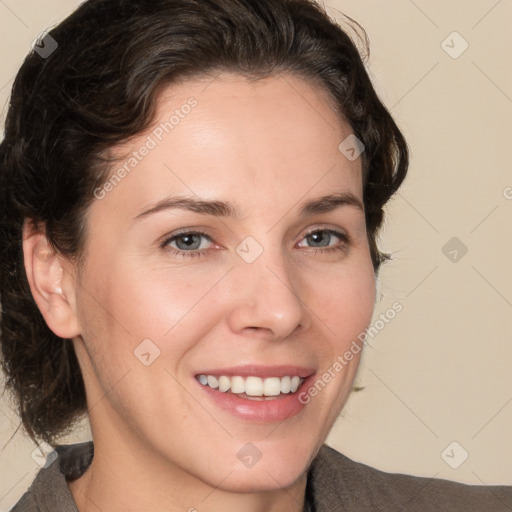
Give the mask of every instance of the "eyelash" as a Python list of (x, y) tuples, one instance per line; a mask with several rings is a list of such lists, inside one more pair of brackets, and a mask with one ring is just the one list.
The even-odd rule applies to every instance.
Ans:
[(165, 250), (170, 250), (174, 255), (183, 257), (184, 258), (189, 257), (191, 258), (196, 257), (200, 257), (205, 255), (206, 250), (202, 250), (184, 251), (172, 248), (167, 245), (179, 238), (184, 237), (188, 235), (199, 235), (204, 237), (211, 241), (211, 237), (207, 233), (200, 231), (195, 230), (193, 231), (185, 231), (175, 234), (169, 238), (164, 241), (161, 246)]
[[(169, 244), (179, 238), (192, 235), (197, 235), (202, 236), (212, 241), (210, 236), (206, 232), (194, 230), (195, 231), (185, 231), (175, 234), (164, 241), (161, 245), (162, 249), (171, 251), (175, 255), (185, 258), (187, 257), (191, 258), (205, 256), (208, 249), (204, 250), (197, 250), (185, 251), (169, 247)], [(341, 241), (340, 245), (324, 248), (311, 248), (312, 252), (331, 253), (337, 251), (341, 251), (345, 252), (350, 241), (348, 236), (344, 233), (333, 229), (315, 229), (305, 234), (301, 240), (311, 235), (324, 232), (338, 237)]]

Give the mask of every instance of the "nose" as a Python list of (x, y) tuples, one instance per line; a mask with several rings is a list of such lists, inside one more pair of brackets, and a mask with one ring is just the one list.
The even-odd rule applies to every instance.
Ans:
[(287, 263), (285, 258), (276, 250), (272, 255), (265, 251), (256, 261), (249, 263), (240, 260), (232, 272), (232, 283), (231, 306), (228, 322), (231, 329), (235, 333), (256, 338), (265, 338), (271, 340), (285, 339), (291, 335), (308, 328), (310, 323), (309, 311), (301, 294), (304, 288), (293, 264)]

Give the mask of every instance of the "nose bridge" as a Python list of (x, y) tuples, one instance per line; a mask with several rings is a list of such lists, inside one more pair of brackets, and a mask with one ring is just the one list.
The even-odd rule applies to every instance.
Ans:
[(239, 258), (234, 270), (235, 287), (237, 291), (230, 318), (232, 329), (236, 331), (260, 329), (266, 331), (271, 331), (274, 338), (281, 338), (290, 334), (299, 326), (304, 327), (306, 320), (306, 311), (300, 295), (301, 287), (299, 276), (294, 274), (294, 267), (280, 245), (264, 247), (249, 237), (238, 246), (237, 251)]

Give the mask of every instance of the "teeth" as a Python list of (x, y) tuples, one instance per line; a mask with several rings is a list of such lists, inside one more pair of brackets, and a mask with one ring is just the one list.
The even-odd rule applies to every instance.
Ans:
[(280, 391), (283, 393), (289, 393), (291, 390), (291, 378), (288, 376), (286, 376), (282, 378), (280, 382), (281, 387)]
[(207, 378), (207, 383), (210, 387), (215, 389), (218, 388), (219, 382), (218, 384), (218, 379), (214, 376), (208, 375)]
[(202, 385), (206, 385), (214, 389), (217, 389), (222, 392), (230, 392), (236, 394), (245, 394), (252, 397), (258, 397), (265, 396), (270, 397), (282, 394), (295, 393), (304, 379), (297, 376), (272, 377), (263, 379), (256, 376), (249, 376), (245, 379), (240, 376), (219, 376), (218, 378), (214, 376), (202, 374), (196, 377)]
[(245, 385), (245, 393), (250, 396), (263, 396), (263, 380), (258, 377), (253, 377), (251, 376), (246, 378)]
[(234, 376), (230, 378), (231, 382), (231, 392), (237, 394), (246, 392), (245, 391), (245, 383), (244, 379), (240, 376)]
[(230, 389), (231, 385), (230, 379), (228, 377), (224, 376), (220, 376), (218, 380), (219, 384), (219, 391), (224, 392), (228, 391)]
[(276, 378), (268, 378), (264, 380), (263, 385), (263, 396), (278, 396), (281, 392), (281, 382), (280, 378), (274, 377)]

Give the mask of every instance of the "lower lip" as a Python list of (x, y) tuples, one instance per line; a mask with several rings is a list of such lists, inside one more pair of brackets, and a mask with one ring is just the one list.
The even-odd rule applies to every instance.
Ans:
[(203, 385), (195, 379), (197, 383), (218, 407), (230, 413), (234, 416), (240, 419), (256, 423), (269, 423), (277, 421), (282, 421), (298, 414), (304, 409), (305, 405), (299, 401), (299, 396), (304, 395), (304, 390), (309, 388), (314, 379), (314, 375), (312, 375), (305, 380), (294, 394), (282, 394), (270, 400), (254, 400), (242, 398), (229, 392), (221, 392), (208, 386)]

